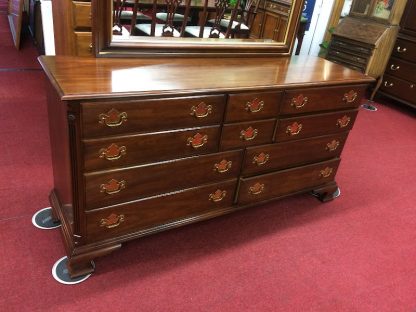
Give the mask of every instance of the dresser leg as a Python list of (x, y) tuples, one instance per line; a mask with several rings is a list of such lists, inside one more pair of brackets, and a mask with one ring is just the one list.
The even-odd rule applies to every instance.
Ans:
[(340, 191), (335, 181), (320, 188), (315, 189), (310, 193), (314, 196), (317, 197), (320, 201), (325, 202), (331, 201), (340, 195)]

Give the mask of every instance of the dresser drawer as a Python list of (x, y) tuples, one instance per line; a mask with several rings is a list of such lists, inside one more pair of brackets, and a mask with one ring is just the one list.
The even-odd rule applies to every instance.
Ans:
[(269, 11), (283, 15), (288, 16), (290, 12), (290, 8), (289, 6), (285, 6), (281, 4), (279, 4), (273, 1), (267, 1), (265, 7), (266, 10)]
[(416, 62), (416, 43), (411, 42), (400, 38), (398, 38), (394, 47), (392, 55), (399, 58), (412, 62)]
[(416, 82), (416, 63), (410, 63), (408, 62), (395, 57), (392, 57), (389, 61), (386, 71), (386, 73), (405, 80), (409, 80), (411, 82)]
[(214, 96), (206, 96), (184, 97), (160, 99), (139, 100), (135, 101), (99, 102), (88, 102), (82, 103), (83, 127), (83, 131), (84, 137), (93, 137), (111, 135), (132, 132), (150, 131), (190, 127), (194, 127), (217, 124), (221, 123), (223, 117), (225, 104), (225, 95), (216, 95)]
[(247, 148), (244, 159), (242, 174), (246, 176), (274, 170), (278, 170), (334, 158), (340, 155), (346, 140), (348, 133), (341, 133), (316, 138), (299, 140), (253, 147)]
[(231, 180), (226, 182), (170, 193), (125, 204), (92, 211), (86, 213), (87, 233), (87, 240), (91, 242), (103, 239), (110, 238), (156, 226), (204, 213), (209, 213), (216, 210), (232, 206), (234, 198), (237, 180)]
[(344, 109), (358, 107), (366, 86), (358, 85), (350, 85), (352, 86), (333, 87), (298, 89), (286, 91), (284, 97), (280, 110), (280, 114), (293, 114), (317, 111), (320, 111), (336, 109)]
[(366, 69), (366, 65), (363, 65), (356, 63), (351, 62), (336, 56), (332, 54), (330, 55), (328, 54), (326, 58), (328, 60), (334, 63), (342, 65), (346, 67), (360, 72), (365, 73)]
[(225, 120), (228, 122), (245, 121), (257, 119), (276, 118), (278, 114), (278, 106), (281, 98), (282, 92), (264, 92), (260, 93), (251, 93), (233, 94), (228, 97), (227, 110)]
[(355, 64), (357, 63), (362, 66), (366, 67), (368, 60), (368, 58), (367, 57), (354, 55), (355, 54), (346, 53), (343, 51), (339, 51), (334, 49), (330, 49), (328, 53), (329, 55), (333, 55), (342, 59), (344, 59)]
[(335, 36), (334, 35), (330, 45), (330, 48), (334, 48), (338, 50), (344, 51), (348, 51), (354, 54), (359, 55), (365, 57), (369, 57), (371, 56), (373, 52), (373, 48), (370, 46), (357, 45), (356, 41), (349, 41), (344, 38), (340, 38)]
[(326, 162), (310, 165), (258, 176), (250, 178), (242, 178), (240, 184), (238, 194), (238, 204), (244, 205), (270, 199), (322, 185), (328, 182), (333, 181), (339, 164), (340, 159), (335, 159)]
[(73, 24), (75, 29), (78, 29), (91, 28), (91, 3), (89, 2), (85, 2), (73, 1), (72, 4), (73, 14), (72, 12), (73, 18)]
[(223, 126), (220, 149), (223, 150), (237, 148), (254, 145), (270, 143), (272, 142), (276, 121), (275, 118), (271, 120), (261, 121), (255, 121), (243, 123), (233, 124), (228, 124)]
[(341, 112), (323, 114), (308, 116), (302, 116), (283, 119), (279, 120), (275, 137), (275, 141), (279, 142), (304, 138), (323, 135), (330, 133), (336, 133), (350, 130), (352, 127), (358, 112), (357, 110), (350, 110)]
[(201, 185), (221, 181), (237, 178), (241, 167), (242, 155), (242, 151), (234, 151), (169, 161), (160, 163), (108, 171), (104, 173), (99, 173), (85, 174), (86, 194), (86, 204), (87, 210), (129, 201)]
[(209, 127), (163, 132), (138, 134), (134, 135), (118, 137), (112, 137), (104, 139), (92, 139), (83, 141), (84, 149), (84, 166), (86, 171), (100, 170), (115, 167), (131, 166), (146, 163), (151, 163), (174, 158), (178, 158), (200, 154), (212, 153), (218, 151), (220, 129), (219, 126)]
[(382, 84), (381, 85), (380, 90), (385, 92), (398, 98), (412, 103), (416, 103), (416, 83), (412, 83), (389, 75), (384, 75)]
[(92, 33), (90, 32), (74, 32), (75, 40), (76, 55), (79, 56), (92, 56)]

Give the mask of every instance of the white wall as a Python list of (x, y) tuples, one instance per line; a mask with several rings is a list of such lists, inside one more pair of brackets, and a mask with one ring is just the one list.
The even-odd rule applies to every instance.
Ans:
[[(50, 0), (41, 0), (41, 6), (42, 22), (44, 39), (45, 51), (45, 55), (55, 55), (54, 32), (53, 28), (52, 7), (52, 1)], [(60, 0), (54, 0), (57, 1), (62, 1)]]

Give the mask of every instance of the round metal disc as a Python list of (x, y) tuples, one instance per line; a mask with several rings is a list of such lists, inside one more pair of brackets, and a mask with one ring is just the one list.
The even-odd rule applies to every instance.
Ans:
[(377, 111), (377, 107), (374, 106), (369, 104), (364, 104), (362, 105), (361, 106), (361, 107), (367, 110), (372, 111)]
[(32, 224), (36, 227), (42, 229), (53, 229), (57, 228), (61, 225), (60, 222), (54, 222), (52, 216), (52, 209), (51, 207), (47, 207), (38, 211), (33, 215), (32, 220)]
[(60, 283), (69, 285), (74, 284), (80, 283), (84, 281), (92, 275), (90, 274), (74, 278), (71, 278), (68, 271), (67, 266), (67, 256), (65, 256), (61, 258), (53, 265), (52, 270), (52, 274), (55, 280), (56, 280)]

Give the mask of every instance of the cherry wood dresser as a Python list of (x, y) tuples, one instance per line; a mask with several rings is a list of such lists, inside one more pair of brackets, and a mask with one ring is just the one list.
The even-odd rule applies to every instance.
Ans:
[(39, 57), (48, 79), (48, 104), (54, 176), (54, 188), (49, 197), (56, 218), (62, 222), (63, 239), (69, 260), (68, 268), (72, 278), (94, 271), (93, 259), (119, 249), (123, 242), (161, 231), (221, 215), (289, 195), (312, 191), (323, 201), (334, 199), (337, 189), (335, 178), (340, 161), (340, 154), (357, 115), (357, 108), (365, 90), (372, 79), (360, 73), (322, 59), (313, 57), (250, 58), (114, 59), (63, 57)]

